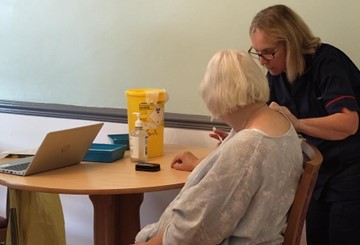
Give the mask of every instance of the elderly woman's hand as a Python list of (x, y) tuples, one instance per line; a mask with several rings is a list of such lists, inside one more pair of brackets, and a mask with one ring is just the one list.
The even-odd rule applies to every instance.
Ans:
[(219, 143), (220, 145), (223, 141), (228, 135), (228, 133), (224, 131), (216, 129), (217, 128), (213, 127), (213, 132), (209, 134), (210, 137), (215, 139), (219, 141)]
[(159, 232), (156, 236), (152, 237), (149, 241), (145, 242), (141, 242), (133, 244), (129, 244), (132, 245), (162, 245), (163, 236), (163, 232)]
[(185, 151), (175, 156), (171, 163), (171, 167), (178, 170), (187, 171), (192, 171), (197, 165), (200, 161), (197, 157), (190, 152), (189, 151)]

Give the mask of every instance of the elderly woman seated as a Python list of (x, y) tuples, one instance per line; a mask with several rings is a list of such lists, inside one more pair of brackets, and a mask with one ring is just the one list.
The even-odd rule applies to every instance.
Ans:
[(203, 100), (213, 117), (221, 120), (231, 127), (231, 131), (223, 143), (201, 161), (189, 152), (180, 153), (173, 161), (173, 168), (190, 170), (194, 168), (185, 185), (178, 195), (166, 209), (158, 222), (147, 226), (139, 232), (136, 238), (136, 244), (197, 244), (201, 245), (228, 244), (283, 244), (283, 233), (286, 226), (287, 214), (294, 197), (302, 171), (302, 155), (300, 143), (296, 132), (288, 119), (282, 114), (269, 108), (266, 103), (269, 98), (269, 90), (266, 78), (255, 62), (244, 52), (232, 50), (225, 50), (217, 53), (210, 61), (200, 88)]

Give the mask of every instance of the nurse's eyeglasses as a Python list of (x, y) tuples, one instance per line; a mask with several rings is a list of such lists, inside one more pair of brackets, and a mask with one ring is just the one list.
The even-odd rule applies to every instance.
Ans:
[(259, 53), (251, 51), (254, 49), (251, 46), (249, 50), (248, 49), (248, 53), (252, 58), (256, 59), (260, 59), (260, 57), (261, 57), (266, 60), (268, 61), (274, 59), (276, 53), (280, 48), (283, 43), (284, 42), (280, 42), (280, 44), (272, 51), (274, 52), (264, 53)]

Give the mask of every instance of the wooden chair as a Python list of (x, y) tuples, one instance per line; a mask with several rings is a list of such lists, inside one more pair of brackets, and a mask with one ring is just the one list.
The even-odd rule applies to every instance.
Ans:
[(6, 217), (4, 217), (0, 216), (0, 245), (5, 244), (6, 240), (6, 235), (8, 222), (9, 206), (9, 193), (7, 192), (6, 209)]
[(289, 213), (287, 227), (285, 231), (284, 238), (284, 245), (299, 245), (301, 240), (302, 234), (303, 229), (308, 208), (311, 197), (317, 178), (319, 169), (323, 160), (322, 154), (320, 152), (317, 148), (309, 144), (304, 141), (301, 142), (304, 159), (304, 171), (299, 183), (298, 189), (297, 189), (292, 206)]
[(7, 218), (0, 216), (0, 244), (5, 244), (6, 238), (7, 225), (8, 221), (7, 223)]

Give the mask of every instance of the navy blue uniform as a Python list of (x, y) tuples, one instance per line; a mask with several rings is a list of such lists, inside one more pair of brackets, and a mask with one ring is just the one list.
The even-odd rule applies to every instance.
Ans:
[[(307, 226), (308, 244), (360, 244), (360, 129), (355, 134), (342, 140), (331, 141), (312, 137), (307, 135), (303, 135), (308, 141), (316, 146), (322, 152), (324, 159), (314, 191), (307, 218)], [(270, 87), (270, 102), (275, 100), (280, 106), (285, 106), (298, 118), (314, 118), (327, 116), (341, 111), (344, 107), (352, 111), (359, 111), (360, 99), (360, 71), (348, 57), (340, 50), (328, 44), (321, 44), (314, 55), (305, 56), (306, 64), (305, 73), (299, 77), (291, 84), (288, 81), (285, 73), (275, 76), (267, 74)]]

